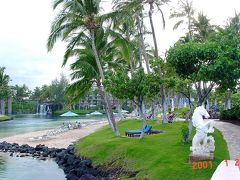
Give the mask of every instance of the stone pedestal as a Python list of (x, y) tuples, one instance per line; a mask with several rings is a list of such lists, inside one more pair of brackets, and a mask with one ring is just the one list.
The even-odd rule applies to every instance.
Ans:
[(204, 161), (213, 160), (214, 158), (214, 153), (198, 155), (196, 155), (191, 152), (189, 155), (189, 163), (200, 161)]

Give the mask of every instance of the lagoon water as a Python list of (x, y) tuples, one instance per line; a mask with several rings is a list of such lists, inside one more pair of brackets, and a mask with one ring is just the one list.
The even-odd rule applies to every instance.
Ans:
[[(21, 157), (11, 157), (6, 153), (0, 153), (0, 180), (61, 180), (65, 179), (65, 176), (63, 170), (59, 168), (57, 164), (53, 160), (42, 161), (29, 157), (19, 158)], [(0, 141), (1, 138), (19, 134), (41, 130), (44, 130), (61, 126), (63, 122), (67, 123), (70, 122), (74, 122), (78, 121), (82, 123), (86, 123), (103, 120), (107, 120), (103, 116), (97, 117), (93, 117), (81, 116), (72, 118), (60, 117), (53, 117), (34, 115), (21, 115), (14, 117), (14, 120), (2, 122), (0, 124)]]
[(56, 163), (54, 161), (50, 160), (43, 161), (28, 157), (20, 158), (22, 157), (10, 157), (9, 154), (5, 153), (0, 153), (0, 179), (3, 180), (66, 180), (65, 175), (62, 169), (60, 169)]
[(107, 119), (103, 116), (88, 116), (68, 117), (61, 117), (43, 116), (32, 114), (28, 114), (30, 115), (19, 115), (15, 117), (14, 116), (14, 120), (2, 122), (0, 124), (0, 139), (4, 137), (8, 137), (14, 135), (30, 132), (41, 130), (44, 130), (61, 126), (63, 122), (66, 123), (70, 122), (74, 123), (74, 122), (78, 121), (82, 123), (86, 123), (103, 120)]

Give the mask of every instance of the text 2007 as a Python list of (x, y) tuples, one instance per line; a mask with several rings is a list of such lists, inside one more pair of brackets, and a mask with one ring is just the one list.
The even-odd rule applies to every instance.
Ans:
[(197, 162), (192, 162), (192, 169), (194, 170), (205, 169), (209, 168), (212, 169), (212, 161), (201, 161)]

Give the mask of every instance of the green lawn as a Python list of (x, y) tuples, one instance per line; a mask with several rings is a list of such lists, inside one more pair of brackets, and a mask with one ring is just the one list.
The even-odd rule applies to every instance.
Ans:
[(11, 117), (6, 115), (0, 115), (0, 121), (4, 121), (12, 119), (11, 118)]
[(123, 121), (118, 123), (118, 127), (123, 137), (114, 137), (114, 136), (109, 127), (105, 127), (81, 140), (78, 144), (75, 145), (79, 154), (92, 159), (95, 166), (96, 165), (104, 165), (107, 167), (125, 168), (125, 170), (134, 171), (139, 171), (137, 175), (137, 179), (166, 180), (189, 180), (193, 179), (202, 180), (209, 180), (218, 164), (225, 159), (229, 159), (229, 155), (226, 144), (220, 132), (217, 129), (214, 134), (216, 148), (215, 153), (215, 159), (213, 162), (213, 168), (211, 169), (192, 170), (192, 166), (188, 162), (189, 148), (191, 144), (183, 144), (181, 141), (181, 128), (185, 123), (181, 122), (163, 125), (155, 121), (148, 121), (148, 124), (153, 125), (153, 129), (163, 130), (165, 133), (154, 135), (145, 136), (144, 139), (134, 138), (127, 138), (123, 136), (125, 130), (132, 129), (139, 129), (141, 126), (141, 122), (137, 120), (133, 120), (129, 121)]

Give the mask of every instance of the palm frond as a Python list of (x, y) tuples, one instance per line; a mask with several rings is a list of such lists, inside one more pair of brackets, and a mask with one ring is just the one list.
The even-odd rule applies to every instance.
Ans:
[(70, 56), (71, 58), (72, 52), (72, 51), (75, 47), (75, 46), (80, 40), (84, 34), (84, 32), (82, 32), (78, 34), (79, 35), (73, 38), (72, 39), (69, 43), (68, 43), (66, 52), (65, 52), (63, 61), (62, 66), (65, 66)]
[(159, 11), (160, 11), (162, 19), (163, 27), (164, 30), (165, 28), (165, 20), (164, 15), (162, 9), (158, 6), (157, 6)]
[(179, 21), (174, 25), (173, 30), (176, 30), (184, 21), (185, 20), (181, 20)]
[(54, 0), (53, 3), (53, 9), (55, 10), (59, 4), (63, 3), (65, 0)]

